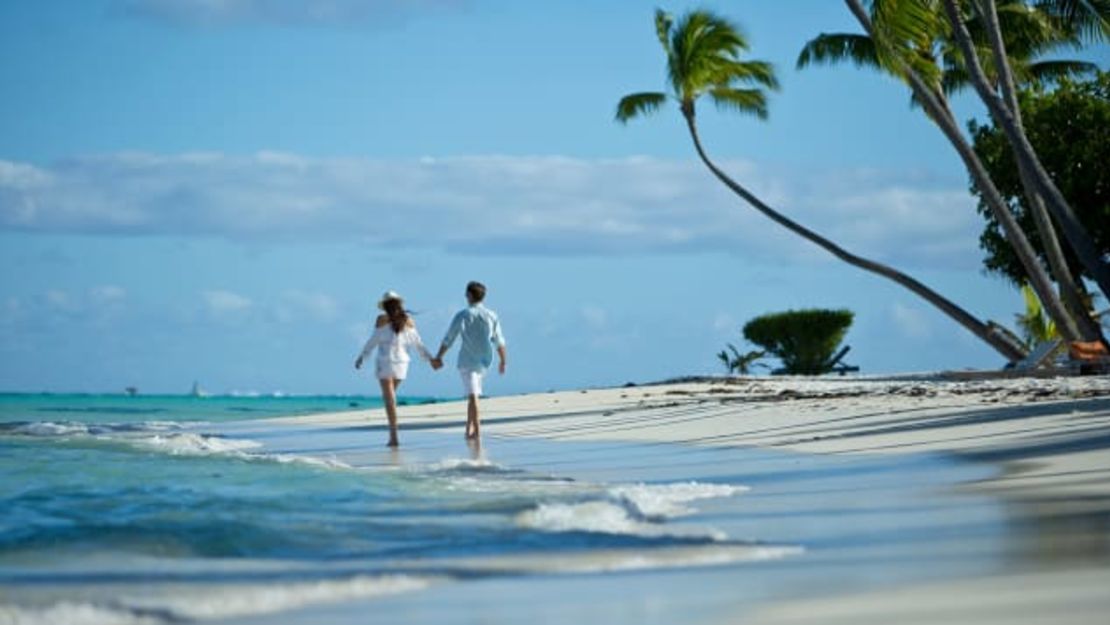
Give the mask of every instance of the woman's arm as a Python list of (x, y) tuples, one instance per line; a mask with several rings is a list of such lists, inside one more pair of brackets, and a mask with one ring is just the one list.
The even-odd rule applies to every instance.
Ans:
[(378, 325), (374, 332), (364, 345), (360, 353), (355, 362), (355, 368), (359, 369), (364, 361), (372, 352), (375, 347), (384, 342), (386, 335), (385, 326)]
[(415, 323), (410, 321), (410, 325), (406, 332), (410, 333), (409, 340), (409, 345), (416, 349), (421, 358), (428, 362), (432, 362), (434, 358), (424, 344), (421, 337), (416, 328)]

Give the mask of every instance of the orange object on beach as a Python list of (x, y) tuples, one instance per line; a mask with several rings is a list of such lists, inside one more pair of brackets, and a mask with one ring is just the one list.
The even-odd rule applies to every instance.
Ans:
[(1097, 361), (1110, 356), (1104, 344), (1098, 341), (1091, 341), (1087, 342), (1079, 341), (1069, 343), (1069, 353), (1072, 358), (1076, 360), (1087, 361)]

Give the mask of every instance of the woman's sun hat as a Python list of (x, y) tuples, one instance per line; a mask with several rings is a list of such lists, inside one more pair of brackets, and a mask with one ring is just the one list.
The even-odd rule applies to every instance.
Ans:
[(382, 296), (378, 304), (378, 308), (384, 310), (384, 303), (391, 300), (404, 301), (400, 294), (392, 290), (387, 290)]

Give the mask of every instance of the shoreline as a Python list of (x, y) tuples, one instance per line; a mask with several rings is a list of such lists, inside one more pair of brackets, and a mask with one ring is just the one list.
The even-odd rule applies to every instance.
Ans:
[[(945, 490), (995, 498), (1027, 541), (1015, 563), (989, 573), (956, 573), (951, 578), (911, 580), (902, 584), (836, 590), (761, 602), (739, 622), (778, 625), (809, 623), (1099, 623), (1110, 608), (1110, 597), (1104, 590), (1110, 583), (1110, 376), (954, 380), (925, 375), (895, 378), (725, 378), (487, 398), (482, 401), (483, 435), (489, 439), (540, 439), (562, 441), (678, 444), (695, 448), (777, 450), (825, 457), (850, 459), (946, 456), (993, 470)], [(466, 404), (458, 401), (400, 408), (399, 413), (402, 450), (407, 429), (457, 432), (461, 446)], [(304, 426), (356, 428), (376, 437), (385, 420), (379, 409), (294, 417), (287, 421)]]
[[(702, 378), (631, 386), (563, 391), (484, 398), (481, 403), (483, 431), (486, 436), (591, 441), (666, 443), (719, 447), (753, 447), (821, 454), (886, 454), (940, 452), (1000, 466), (1000, 475), (976, 484), (1019, 496), (1110, 496), (1110, 376), (997, 378), (981, 380), (945, 380), (931, 373), (911, 376), (837, 378), (771, 377)], [(407, 428), (462, 430), (466, 407), (462, 400), (397, 407), (402, 438)], [(385, 422), (380, 408), (293, 417), (280, 420), (305, 425), (336, 426), (379, 425)]]

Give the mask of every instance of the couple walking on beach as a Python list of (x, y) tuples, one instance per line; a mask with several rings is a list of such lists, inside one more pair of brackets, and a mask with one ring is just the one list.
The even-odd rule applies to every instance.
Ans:
[(471, 281), (466, 288), (467, 307), (455, 315), (441, 343), (438, 353), (434, 356), (425, 348), (411, 315), (405, 310), (401, 296), (394, 291), (387, 291), (377, 305), (384, 312), (377, 317), (375, 329), (355, 361), (355, 368), (360, 369), (365, 359), (377, 348), (376, 375), (380, 383), (389, 427), (388, 447), (398, 447), (396, 403), (396, 390), (407, 375), (410, 359), (409, 350), (416, 350), (436, 371), (443, 366), (443, 357), (457, 339), (461, 342), (457, 365), (468, 401), (467, 418), (465, 433), (468, 440), (478, 440), (480, 433), (478, 400), (481, 394), (483, 376), (492, 364), (495, 348), (499, 358), (499, 373), (504, 374), (506, 366), (506, 349), (497, 315), (482, 304), (486, 294), (486, 287), (481, 283)]

